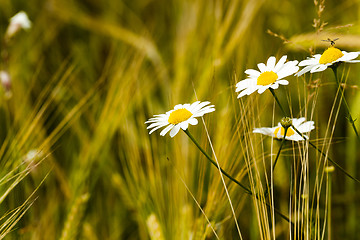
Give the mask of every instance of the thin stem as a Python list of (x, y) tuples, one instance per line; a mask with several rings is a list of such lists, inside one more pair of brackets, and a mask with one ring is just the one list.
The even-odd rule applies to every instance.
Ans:
[(286, 117), (287, 115), (282, 106), (273, 89), (269, 88), (270, 91), (274, 97), (282, 112)]
[[(183, 130), (193, 142), (197, 147), (204, 155), (215, 167), (219, 168), (222, 173), (227, 177), (238, 185), (245, 190), (246, 193), (250, 195), (253, 195), (253, 193), (246, 187), (238, 181), (232, 177), (224, 170), (219, 166), (216, 163), (205, 151), (199, 144), (188, 130), (187, 128), (187, 130)], [(274, 208), (274, 211), (282, 218), (288, 222), (293, 226), (294, 225), (293, 222), (290, 221), (288, 217), (287, 217), (278, 210), (279, 209)], [(271, 208), (270, 204), (266, 202), (264, 203), (270, 208)], [(256, 193), (255, 196), (258, 200), (259, 198), (259, 197)]]
[(328, 239), (330, 240), (331, 238), (331, 206), (332, 184), (332, 173), (333, 167), (328, 166), (326, 170), (327, 170), (328, 182), (328, 210), (327, 208), (328, 212), (327, 222), (328, 228)]
[[(206, 157), (215, 167), (218, 167), (217, 163), (206, 153), (194, 138), (191, 133), (187, 130), (183, 130), (194, 143), (197, 147)], [(220, 167), (219, 167), (221, 172), (227, 177), (234, 182), (244, 189), (248, 194), (252, 195), (252, 192), (246, 187), (238, 181), (231, 176), (224, 170)]]
[[(219, 239), (219, 238), (213, 226), (203, 209), (203, 208), (200, 204), (196, 199), (196, 198), (191, 191), (187, 185), (184, 179), (183, 179), (173, 163), (171, 162), (170, 162), (174, 168), (176, 173), (180, 179), (181, 181), (184, 185), (186, 189), (196, 204), (204, 216), (207, 222), (209, 227), (210, 227), (214, 234), (217, 239)], [(167, 158), (168, 161), (171, 161), (169, 160), (171, 159)]]
[(286, 136), (288, 128), (284, 128), (284, 136), (281, 142), (281, 144), (278, 151), (275, 161), (273, 165), (273, 170), (274, 172), (275, 168), (277, 162), (280, 155), (281, 150), (283, 145), (285, 141)]
[[(347, 176), (357, 182), (360, 183), (360, 180), (352, 176), (344, 169), (339, 165), (323, 152), (318, 148), (309, 140), (308, 142), (310, 145), (320, 153), (332, 163), (336, 167), (341, 171)], [(304, 138), (304, 140), (308, 140), (304, 135), (300, 132), (292, 125), (293, 128), (298, 134)]]
[(356, 127), (355, 124), (356, 119), (354, 120), (350, 112), (350, 108), (345, 98), (344, 92), (343, 88), (342, 88), (337, 76), (337, 66), (333, 66), (335, 67), (331, 67), (335, 76), (335, 79), (337, 84), (339, 88), (341, 93), (341, 97), (343, 101), (342, 101), (344, 105), (348, 116), (347, 118), (351, 125), (356, 135), (358, 140), (360, 141), (360, 138)]

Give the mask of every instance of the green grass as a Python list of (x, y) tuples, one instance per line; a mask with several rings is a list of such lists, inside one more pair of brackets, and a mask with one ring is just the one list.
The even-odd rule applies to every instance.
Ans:
[[(0, 0), (0, 39), (4, 38), (9, 18), (22, 9), (26, 11), (33, 24), (31, 30), (19, 32), (6, 47), (2, 40), (0, 51), (9, 53), (9, 61), (0, 60), (0, 68), (8, 71), (12, 78), (11, 98), (6, 97), (4, 88), (0, 90), (0, 238), (11, 239), (218, 239), (268, 239), (324, 239), (355, 239), (359, 235), (360, 209), (359, 202), (360, 186), (337, 169), (330, 174), (324, 170), (330, 163), (306, 142), (285, 142), (274, 173), (270, 171), (281, 142), (251, 132), (253, 128), (275, 125), (283, 116), (270, 91), (237, 99), (235, 84), (246, 77), (244, 71), (273, 56), (288, 55), (289, 60), (303, 60), (312, 53), (321, 53), (329, 44), (320, 40), (339, 37), (336, 46), (347, 51), (359, 51), (359, 1), (327, 1), (323, 12), (311, 1), (266, 1), (262, 0), (236, 1), (181, 1), (110, 1), (20, 1)], [(356, 178), (360, 178), (358, 160), (360, 156), (359, 145), (350, 125), (332, 71), (328, 69), (320, 73), (288, 78), (290, 85), (279, 87), (276, 93), (280, 101), (293, 117), (305, 117), (316, 122), (310, 137), (313, 143)], [(196, 99), (213, 103), (217, 111), (203, 116), (209, 137), (201, 120), (188, 129), (205, 151), (213, 157), (211, 145), (221, 167), (256, 194), (250, 195), (224, 176), (228, 197), (218, 171), (182, 131), (173, 138), (159, 136), (159, 130), (149, 135), (144, 122), (155, 114), (165, 113), (179, 103), (193, 103)], [(360, 117), (358, 81), (360, 68), (358, 64), (343, 64), (338, 69), (339, 80), (345, 84), (345, 98), (355, 119)], [(277, 214), (276, 209), (291, 219), (293, 226)], [(314, 19), (320, 19), (320, 25), (312, 26)], [(26, 155), (36, 149), (37, 156)]]

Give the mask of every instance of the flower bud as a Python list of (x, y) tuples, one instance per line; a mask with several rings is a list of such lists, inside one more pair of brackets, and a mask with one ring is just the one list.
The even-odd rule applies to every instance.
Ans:
[(285, 118), (282, 118), (280, 122), (283, 128), (285, 128), (285, 129), (290, 127), (292, 124), (292, 119), (288, 117), (283, 117)]

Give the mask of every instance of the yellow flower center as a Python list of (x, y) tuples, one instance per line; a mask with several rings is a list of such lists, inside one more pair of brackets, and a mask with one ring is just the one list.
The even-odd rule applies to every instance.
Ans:
[(319, 62), (321, 64), (331, 63), (342, 57), (344, 54), (338, 49), (334, 47), (329, 47), (328, 49), (324, 51), (324, 52), (321, 56)]
[(261, 73), (259, 77), (257, 79), (257, 85), (261, 85), (265, 86), (275, 82), (278, 78), (278, 76), (275, 72), (271, 71), (268, 71)]
[(191, 112), (184, 108), (180, 108), (182, 109), (178, 109), (170, 113), (168, 120), (169, 123), (174, 125), (182, 122), (190, 118), (193, 114)]
[[(277, 127), (274, 132), (274, 134), (276, 137), (280, 129), (280, 135), (283, 136), (284, 136), (285, 130), (283, 127)], [(288, 128), (286, 134), (287, 137), (289, 137), (293, 135), (294, 135), (295, 131), (290, 128)]]

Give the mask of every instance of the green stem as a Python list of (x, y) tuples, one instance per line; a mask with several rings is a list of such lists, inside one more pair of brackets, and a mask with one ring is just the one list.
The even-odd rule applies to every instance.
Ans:
[(274, 97), (282, 112), (286, 117), (287, 115), (282, 106), (280, 103), (280, 102), (275, 93), (273, 89), (269, 88), (270, 91)]
[[(360, 180), (359, 180), (352, 176), (348, 173), (347, 173), (345, 169), (344, 169), (339, 165), (323, 152), (318, 148), (309, 140), (308, 143), (315, 149), (331, 162), (336, 167), (346, 175), (350, 178), (359, 183), (360, 183)], [(293, 129), (301, 136), (305, 139), (303, 140), (308, 140), (308, 139), (292, 125)]]
[[(183, 130), (193, 142), (197, 147), (212, 164), (216, 167), (227, 177), (238, 185), (245, 190), (247, 194), (252, 195), (254, 194), (246, 187), (238, 181), (232, 177), (224, 170), (213, 160), (212, 159), (199, 144), (188, 130), (188, 129), (184, 130)], [(293, 222), (290, 221), (288, 217), (287, 217), (278, 210), (279, 209), (274, 208), (274, 211), (281, 217), (288, 222), (291, 223), (292, 227), (294, 225)], [(265, 203), (269, 208), (270, 209), (271, 207), (269, 203), (265, 202)], [(260, 198), (255, 194), (255, 196), (258, 200)]]
[(284, 128), (284, 137), (282, 139), (281, 144), (278, 151), (275, 161), (273, 165), (273, 170), (274, 172), (275, 168), (277, 162), (280, 155), (281, 150), (283, 145), (285, 141), (286, 136), (288, 128)]
[(328, 239), (330, 240), (331, 238), (331, 206), (332, 184), (332, 175), (333, 167), (328, 166), (326, 170), (328, 178), (327, 177), (328, 181), (328, 210), (327, 208), (328, 212), (327, 222), (328, 228)]
[(252, 195), (252, 192), (246, 187), (238, 181), (231, 176), (224, 170), (219, 166), (218, 166), (216, 162), (213, 160), (212, 159), (202, 148), (194, 138), (191, 133), (187, 130), (183, 130), (194, 143), (197, 147), (206, 157), (214, 166), (218, 168), (219, 167), (220, 171), (227, 177), (234, 182), (244, 189), (248, 194)]
[(344, 92), (343, 88), (342, 88), (337, 76), (337, 66), (333, 66), (335, 67), (331, 67), (335, 76), (335, 79), (338, 86), (340, 90), (341, 94), (342, 101), (345, 107), (348, 117), (347, 117), (356, 135), (358, 140), (360, 141), (360, 138), (356, 127), (355, 124), (356, 119), (354, 120), (350, 112), (350, 108), (345, 98)]

